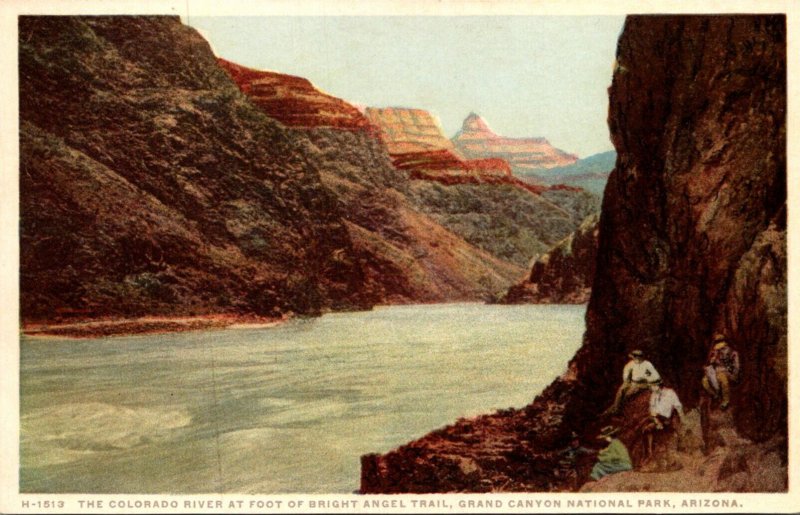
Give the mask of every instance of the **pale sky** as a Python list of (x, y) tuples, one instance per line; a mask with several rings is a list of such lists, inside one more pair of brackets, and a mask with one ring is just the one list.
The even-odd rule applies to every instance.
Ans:
[(607, 90), (611, 80), (616, 45), (624, 20), (624, 16), (428, 16), (274, 16), (266, 17), (194, 17), (182, 20), (197, 29), (208, 39), (217, 55), (245, 66), (308, 78), (319, 89), (348, 101), (373, 107), (413, 107), (427, 110), (438, 116), (447, 137), (452, 137), (470, 111), (480, 114), (497, 134), (514, 137), (546, 137), (554, 146), (583, 157), (613, 149), (607, 130)]

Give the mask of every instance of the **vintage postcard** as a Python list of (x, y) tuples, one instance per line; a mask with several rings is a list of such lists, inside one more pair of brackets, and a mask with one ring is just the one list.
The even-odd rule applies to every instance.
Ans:
[(0, 6), (3, 31), (2, 222), (5, 365), (3, 369), (0, 513), (267, 513), (798, 512), (797, 433), (796, 349), (790, 328), (793, 211), (794, 107), (797, 19), (788, 2), (701, 4), (478, 1), (230, 2), (8, 2)]

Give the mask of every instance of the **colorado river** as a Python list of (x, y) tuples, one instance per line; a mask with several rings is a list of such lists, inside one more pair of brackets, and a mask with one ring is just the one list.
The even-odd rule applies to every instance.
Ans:
[(83, 340), (21, 338), (21, 492), (152, 493), (200, 493), (227, 492), (256, 493), (348, 493), (358, 489), (361, 454), (386, 451), (464, 417), (527, 404), (560, 373), (579, 346), (584, 329), (585, 306), (451, 304), (385, 307), (369, 312), (339, 313), (271, 328), (233, 329)]

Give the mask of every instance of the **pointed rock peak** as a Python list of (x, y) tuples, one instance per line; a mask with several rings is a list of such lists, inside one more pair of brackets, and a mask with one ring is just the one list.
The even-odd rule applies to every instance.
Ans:
[(481, 116), (474, 112), (470, 112), (468, 116), (465, 119), (462, 125), (462, 132), (481, 132), (490, 133), (494, 134), (492, 130)]

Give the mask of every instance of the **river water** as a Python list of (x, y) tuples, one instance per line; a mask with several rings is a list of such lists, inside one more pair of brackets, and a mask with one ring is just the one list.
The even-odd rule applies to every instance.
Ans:
[(585, 306), (448, 304), (438, 305), (381, 307), (369, 312), (338, 313), (270, 328), (245, 328), (85, 340), (21, 338), (21, 492), (142, 493), (348, 493), (359, 489), (360, 455), (389, 450), (463, 417), (526, 404), (560, 373), (579, 346), (584, 328)]

